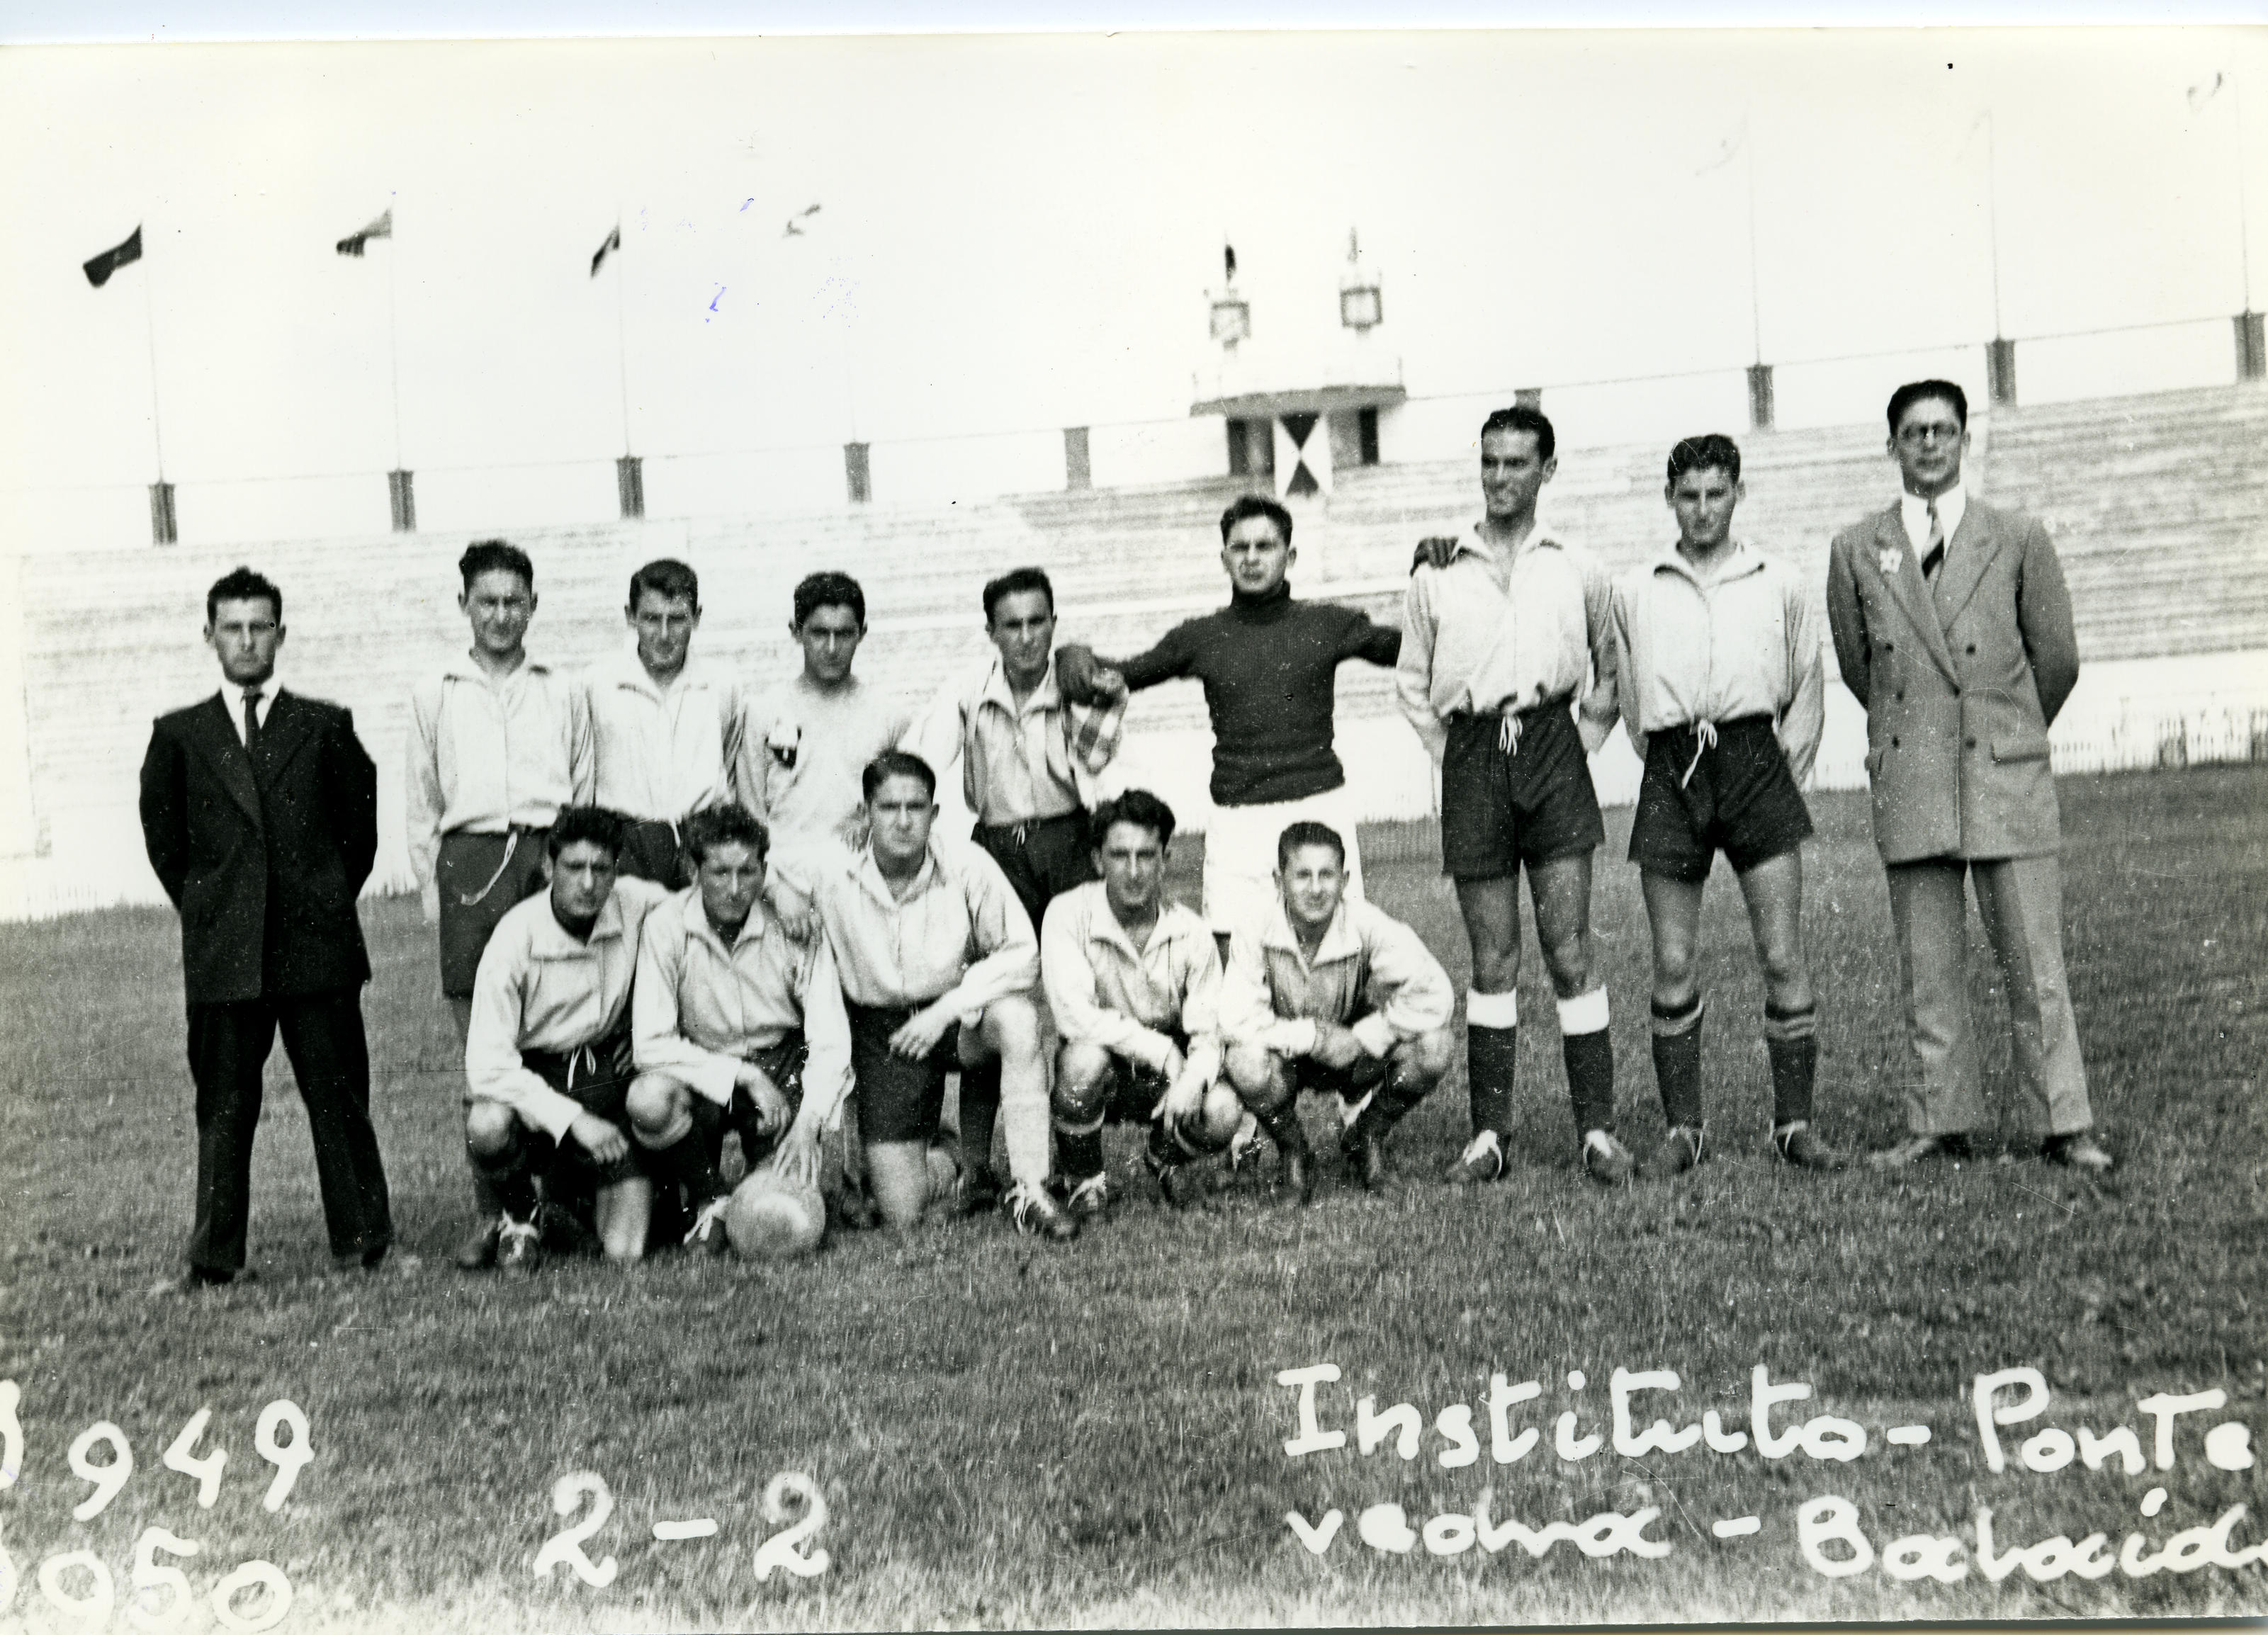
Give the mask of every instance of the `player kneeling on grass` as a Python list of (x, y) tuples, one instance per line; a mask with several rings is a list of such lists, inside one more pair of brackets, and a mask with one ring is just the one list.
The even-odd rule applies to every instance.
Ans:
[(814, 901), (837, 969), (850, 1027), (855, 1093), (870, 1189), (887, 1224), (901, 1230), (917, 1224), (928, 1204), (948, 1202), (958, 1170), (939, 1133), (946, 1078), (953, 1071), (992, 1077), (1000, 1103), (1013, 1184), (1002, 1202), (1019, 1230), (1063, 1241), (1076, 1235), (1077, 1223), (1048, 1196), (1049, 1104), (1040, 1022), (1031, 991), (1038, 981), (1038, 945), (1029, 919), (998, 864), (974, 844), (934, 835), (936, 777), (927, 762), (895, 749), (875, 757), (861, 777), (868, 824), (867, 843), (814, 867)]
[(503, 1213), (481, 1219), (458, 1256), (459, 1266), (475, 1270), (497, 1263), (531, 1271), (541, 1263), (538, 1206), (587, 1189), (593, 1193), (593, 1225), (608, 1260), (634, 1263), (644, 1256), (653, 1192), (627, 1128), (633, 1077), (630, 1004), (643, 922), (668, 893), (657, 884), (617, 873), (626, 824), (612, 811), (583, 806), (562, 809), (547, 836), (549, 887), (504, 915), (483, 951), (476, 976), (466, 1048), (468, 1154)]
[(1163, 895), (1164, 868), (1175, 817), (1164, 802), (1146, 791), (1131, 790), (1093, 813), (1094, 859), (1101, 879), (1059, 894), (1048, 907), (1042, 935), (1042, 969), (1049, 1007), (1063, 1037), (1053, 1101), (1060, 1167), (1074, 1216), (1099, 1217), (1109, 1201), (1101, 1133), (1105, 1121), (1150, 1124), (1144, 1160), (1173, 1205), (1184, 1206), (1198, 1195), (1202, 1177), (1189, 1160), (1225, 1150), (1244, 1115), (1241, 1101), (1222, 1076), (1218, 1013), (1221, 977), (1215, 942), (1203, 918)]
[(1820, 1170), (1845, 1164), (1810, 1127), (1816, 1053), (1815, 1005), (1800, 938), (1800, 843), (1813, 829), (1799, 786), (1812, 764), (1824, 720), (1821, 642), (1809, 597), (1793, 572), (1731, 536), (1732, 518), (1742, 494), (1740, 451), (1731, 438), (1714, 434), (1682, 440), (1668, 457), (1666, 497), (1679, 523), (1677, 544), (1616, 584), (1613, 614), (1624, 719), (1645, 767), (1629, 854), (1638, 865), (1653, 941), (1652, 1049), (1668, 1131), (1639, 1174), (1659, 1179), (1692, 1168), (1703, 1153), (1700, 1029), (1705, 1008), (1695, 951), (1705, 880), (1720, 848), (1734, 868), (1747, 906), (1765, 985), (1764, 1027), (1775, 1096), (1771, 1145), (1784, 1162)]
[(696, 869), (696, 885), (657, 908), (645, 920), (631, 1010), (634, 1057), (639, 1074), (627, 1101), (633, 1136), (661, 1187), (682, 1187), (691, 1221), (686, 1244), (719, 1254), (727, 1247), (725, 1218), (730, 1195), (718, 1166), (725, 1131), (736, 1131), (750, 1171), (769, 1161), (784, 1183), (808, 1188), (819, 1183), (822, 1134), (850, 1088), (850, 1035), (833, 958), (821, 938), (795, 939), (762, 902), (769, 836), (762, 824), (742, 806), (727, 805), (696, 811), (682, 827), (683, 843)]
[(1278, 901), (1265, 917), (1240, 926), (1233, 933), (1221, 1005), (1228, 1072), (1236, 1090), (1277, 1145), (1283, 1160), (1282, 1182), (1302, 1204), (1313, 1201), (1314, 1164), (1297, 1110), (1298, 1094), (1307, 1089), (1336, 1091), (1346, 1113), (1341, 1145), (1366, 1189), (1380, 1190), (1387, 1176), (1383, 1142), (1395, 1125), (1440, 1082), (1452, 1061), (1454, 993), (1448, 976), (1413, 930), (1366, 902), (1345, 900), (1344, 848), (1337, 833), (1323, 824), (1304, 821), (1286, 827), (1278, 841)]

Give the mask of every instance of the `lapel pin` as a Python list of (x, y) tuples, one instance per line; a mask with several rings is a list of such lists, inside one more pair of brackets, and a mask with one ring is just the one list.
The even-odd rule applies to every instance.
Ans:
[(1899, 571), (1904, 559), (1904, 552), (1896, 547), (1883, 547), (1879, 549), (1879, 562), (1881, 571), (1886, 578), (1895, 578)]

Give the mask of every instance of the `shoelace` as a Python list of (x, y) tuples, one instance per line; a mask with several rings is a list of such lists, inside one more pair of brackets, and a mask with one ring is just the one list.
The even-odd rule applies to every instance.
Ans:
[(1707, 749), (1715, 746), (1718, 741), (1718, 734), (1714, 723), (1705, 719), (1695, 724), (1696, 754), (1680, 781), (1681, 788), (1686, 787), (1697, 770), (1699, 761)]
[(687, 1245), (706, 1242), (711, 1231), (720, 1229), (730, 1204), (729, 1196), (713, 1198), (701, 1207), (683, 1240)]
[(534, 1219), (522, 1222), (506, 1216), (499, 1233), (499, 1243), (534, 1241), (539, 1236), (537, 1226)]
[(1069, 1195), (1068, 1202), (1077, 1206), (1083, 1198), (1091, 1198), (1098, 1202), (1107, 1202), (1108, 1190), (1107, 1175), (1098, 1174), (1081, 1182), (1072, 1189)]

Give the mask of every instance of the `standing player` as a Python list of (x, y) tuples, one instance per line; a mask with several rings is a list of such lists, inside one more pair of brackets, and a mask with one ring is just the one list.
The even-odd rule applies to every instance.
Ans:
[(1553, 426), (1539, 410), (1517, 406), (1491, 414), (1480, 431), (1484, 517), (1461, 540), (1425, 541), (1408, 590), (1397, 681), (1402, 707), (1440, 768), (1444, 871), (1454, 880), (1475, 968), (1467, 1001), (1467, 1054), (1473, 1138), (1448, 1174), (1454, 1182), (1490, 1182), (1503, 1175), (1514, 1097), (1521, 933), (1518, 883), (1524, 867), (1543, 958), (1557, 1002), (1557, 1018), (1582, 1163), (1598, 1182), (1627, 1182), (1635, 1166), (1614, 1132), (1615, 1080), (1607, 990), (1597, 970), (1589, 914), (1593, 857), (1605, 833), (1587, 759), (1606, 740), (1616, 713), (1609, 578), (1594, 559), (1537, 522), (1537, 497), (1557, 470)]
[(1078, 1224), (1048, 1197), (1049, 1145), (1047, 1072), (1032, 990), (1038, 979), (1037, 945), (1029, 921), (997, 865), (976, 846), (932, 835), (936, 813), (934, 773), (917, 755), (887, 750), (862, 776), (869, 830), (865, 844), (814, 870), (815, 905), (839, 973), (850, 1030), (854, 1082), (870, 1187), (887, 1222), (909, 1228), (950, 1183), (950, 1160), (939, 1169), (925, 1153), (938, 1144), (945, 1079), (950, 1071), (998, 1060), (1012, 1185), (1004, 1201), (1019, 1229), (1061, 1240), (1075, 1236)]
[[(1058, 682), (1053, 645), (1056, 620), (1051, 583), (1042, 569), (1017, 569), (986, 584), (982, 595), (994, 655), (944, 689), (909, 741), (942, 775), (960, 761), (966, 802), (976, 819), (973, 838), (999, 865), (1035, 927), (1042, 924), (1050, 900), (1096, 879), (1097, 834), (1090, 836), (1089, 810), (1097, 798), (1097, 780), (1116, 752), (1123, 711), (1123, 700), (1099, 708), (1067, 701)], [(999, 1096), (998, 1078), (980, 1072), (962, 1076), (959, 1103), (963, 1211), (974, 1213), (996, 1205), (1001, 1191), (990, 1166)]]
[(1346, 892), (1361, 898), (1361, 863), (1353, 842), (1357, 815), (1334, 745), (1335, 680), (1339, 663), (1358, 658), (1382, 667), (1395, 665), (1403, 637), (1351, 608), (1294, 600), (1286, 580), (1295, 559), (1291, 512), (1272, 499), (1248, 495), (1226, 508), (1220, 520), (1223, 563), (1232, 583), (1232, 600), (1226, 608), (1174, 627), (1148, 653), (1107, 664), (1081, 645), (1063, 648), (1058, 670), (1073, 698), (1110, 700), (1179, 677), (1195, 677), (1203, 684), (1215, 741), (1210, 793), (1218, 808), (1208, 833), (1204, 871), (1204, 912), (1224, 945), (1234, 926), (1265, 913), (1273, 899), (1277, 838), (1288, 823), (1322, 821), (1347, 838)]
[(1910, 1138), (1872, 1157), (1878, 1166), (1970, 1155), (1972, 1138), (1989, 1120), (1968, 985), (1965, 881), (1971, 881), (2009, 999), (2016, 1079), (2048, 1127), (2043, 1157), (2063, 1167), (2100, 1175), (2113, 1159), (2096, 1140), (2062, 952), (2059, 817), (2047, 730), (2076, 684), (2080, 667), (2070, 602), (2056, 551), (2038, 520), (1965, 498), (1960, 473), (1968, 445), (1966, 394), (1953, 382), (1928, 380), (1899, 387), (1888, 402), (1889, 450), (1900, 467), (1905, 494), (1897, 504), (1837, 535), (1831, 548), (1826, 604), (1842, 677), (1867, 713), (1874, 834), (1886, 870), (1909, 1031), (1920, 1082), (1908, 1101)]
[(463, 588), (458, 602), (470, 626), (471, 649), (413, 689), (405, 783), (407, 836), (415, 876), (431, 915), (438, 915), (441, 986), (462, 1040), (468, 1023), (474, 981), (482, 951), (505, 911), (541, 888), (545, 835), (558, 809), (592, 798), (593, 748), (586, 698), (571, 679), (526, 655), (524, 638), (538, 604), (527, 554), (499, 539), (469, 544), (459, 563)]
[(1452, 1059), (1454, 993), (1450, 980), (1414, 931), (1366, 903), (1346, 897), (1345, 851), (1340, 836), (1321, 823), (1300, 822), (1284, 830), (1278, 845), (1278, 895), (1268, 912), (1240, 927), (1233, 939), (1220, 1012), (1231, 1080), (1282, 1154), (1284, 1183), (1304, 1205), (1314, 1198), (1313, 1162), (1296, 1107), (1300, 1090), (1329, 1090), (1361, 1108), (1342, 1134), (1342, 1146), (1366, 1189), (1378, 1192), (1387, 1179), (1384, 1142), (1396, 1123), (1440, 1081)]
[(595, 741), (595, 802), (628, 818), (621, 861), (621, 872), (676, 889), (689, 882), (690, 870), (680, 842), (680, 825), (692, 811), (730, 799), (733, 770), (740, 753), (745, 703), (738, 678), (729, 667), (690, 656), (690, 642), (702, 617), (697, 576), (688, 565), (666, 557), (647, 563), (632, 576), (625, 617), (637, 636), (633, 650), (609, 656), (592, 667), (584, 681)]
[(725, 1128), (738, 1131), (750, 1170), (769, 1159), (791, 1182), (819, 1184), (821, 1134), (850, 1089), (850, 1038), (836, 968), (823, 939), (793, 939), (762, 902), (768, 837), (761, 823), (737, 804), (697, 811), (685, 824), (685, 842), (696, 865), (696, 887), (662, 903), (645, 919), (632, 1004), (633, 1052), (639, 1074), (628, 1100), (632, 1133), (661, 1184), (683, 1187), (693, 1223), (686, 1241), (719, 1253), (725, 1246), (722, 1216), (730, 1197), (718, 1164)]
[(874, 757), (901, 743), (909, 724), (904, 707), (852, 674), (853, 660), (866, 634), (866, 603), (859, 583), (845, 573), (825, 571), (807, 576), (794, 589), (790, 631), (803, 654), (799, 674), (762, 696), (750, 711), (734, 779), (742, 802), (767, 828), (773, 849), (770, 868), (772, 898), (799, 924), (808, 916), (806, 859), (863, 843), (865, 816), (860, 777)]
[(551, 875), (549, 891), (518, 905), (501, 920), (480, 962), (466, 1053), (468, 1152), (503, 1212), (478, 1219), (457, 1261), (468, 1270), (497, 1263), (531, 1271), (541, 1263), (537, 1207), (549, 1196), (592, 1189), (595, 1229), (609, 1261), (634, 1264), (645, 1250), (653, 1191), (630, 1136), (627, 1103), (634, 1079), (629, 1002), (644, 920), (668, 894), (652, 882), (618, 873), (626, 824), (603, 807), (577, 806), (559, 812), (546, 839)]
[(1629, 853), (1638, 867), (1653, 942), (1652, 1052), (1668, 1132), (1640, 1173), (1659, 1179), (1691, 1168), (1702, 1157), (1701, 1026), (1705, 1010), (1695, 952), (1705, 885), (1718, 850), (1732, 863), (1745, 900), (1765, 985), (1764, 1028), (1773, 1086), (1772, 1149), (1786, 1163), (1831, 1171), (1845, 1163), (1811, 1128), (1817, 1016), (1800, 935), (1801, 842), (1813, 829), (1799, 786), (1810, 770), (1824, 720), (1821, 632), (1796, 574), (1732, 537), (1734, 511), (1744, 496), (1737, 445), (1714, 434), (1681, 440), (1669, 454), (1665, 495), (1680, 528), (1676, 545), (1616, 585), (1614, 608), (1620, 710), (1645, 768)]
[(1071, 1213), (1092, 1218), (1104, 1213), (1109, 1197), (1101, 1134), (1106, 1120), (1150, 1124), (1144, 1160), (1173, 1204), (1185, 1206), (1198, 1193), (1189, 1160), (1226, 1149), (1244, 1114), (1233, 1087), (1223, 1078), (1219, 1012), (1221, 979), (1216, 947), (1201, 918), (1163, 895), (1165, 862), (1175, 821), (1169, 806), (1147, 791), (1133, 790), (1096, 808), (1094, 856), (1102, 880), (1068, 889), (1049, 905), (1042, 934), (1042, 967), (1049, 1007), (1063, 1037), (1053, 1101), (1060, 1156)]

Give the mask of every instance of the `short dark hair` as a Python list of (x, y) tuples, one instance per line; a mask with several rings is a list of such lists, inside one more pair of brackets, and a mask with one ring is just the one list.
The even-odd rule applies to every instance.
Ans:
[(1693, 470), (1722, 469), (1735, 484), (1741, 480), (1742, 458), (1738, 446), (1731, 438), (1723, 434), (1711, 433), (1683, 438), (1675, 446), (1668, 459), (1667, 482), (1673, 487), (1683, 475)]
[(1538, 459), (1545, 460), (1552, 459), (1556, 453), (1556, 434), (1551, 422), (1540, 409), (1523, 404), (1493, 410), (1484, 422), (1479, 435), (1482, 438), (1497, 432), (1521, 432), (1532, 434), (1535, 438)]
[(272, 606), (274, 617), (280, 626), (283, 616), (283, 598), (280, 590), (269, 580), (247, 566), (239, 566), (215, 582), (209, 591), (207, 600), (207, 625), (211, 625), (216, 619), (218, 602), (225, 600), (268, 600)]
[(610, 852), (618, 861), (626, 839), (627, 821), (622, 814), (605, 807), (594, 806), (571, 806), (559, 809), (547, 835), (545, 845), (547, 857), (556, 860), (567, 845), (581, 843), (593, 843)]
[(903, 750), (885, 750), (866, 765), (861, 775), (862, 798), (870, 802), (885, 781), (895, 777), (912, 777), (924, 784), (932, 801), (936, 798), (937, 776), (928, 762), (918, 755)]
[(1341, 836), (1329, 826), (1314, 821), (1300, 821), (1287, 826), (1280, 834), (1278, 849), (1278, 868), (1287, 867), (1292, 851), (1312, 846), (1327, 846), (1335, 852), (1343, 869), (1346, 860), (1346, 849)]
[(1036, 567), (1022, 567), (988, 581), (983, 591), (983, 603), (988, 627), (993, 622), (998, 603), (1008, 595), (1036, 592), (1046, 596), (1050, 617), (1055, 612), (1055, 600), (1051, 582), (1044, 571)]
[(697, 612), (700, 607), (697, 573), (688, 565), (674, 558), (660, 558), (644, 564), (633, 574), (630, 582), (628, 605), (635, 610), (642, 593), (652, 593), (667, 600), (686, 599)]
[(1158, 796), (1144, 789), (1129, 789), (1114, 799), (1103, 801), (1091, 813), (1090, 830), (1095, 848), (1102, 844), (1111, 826), (1123, 823), (1146, 829), (1154, 833), (1161, 849), (1169, 844), (1175, 828), (1175, 817), (1170, 807)]
[(1896, 436), (1904, 414), (1917, 402), (1933, 398), (1944, 400), (1953, 408), (1962, 429), (1966, 431), (1968, 406), (1965, 392), (1957, 383), (1941, 379), (1929, 379), (1901, 385), (1889, 397), (1887, 414), (1889, 433)]
[(697, 867), (704, 863), (711, 850), (721, 844), (740, 844), (751, 847), (761, 862), (769, 853), (770, 836), (766, 826), (745, 806), (729, 802), (701, 808), (687, 818), (681, 829), (681, 843)]
[(866, 625), (866, 604), (863, 591), (858, 581), (847, 574), (831, 570), (811, 574), (796, 585), (792, 600), (792, 624), (799, 629), (815, 609), (824, 606), (849, 606), (862, 631)]
[(1220, 519), (1220, 533), (1225, 546), (1237, 523), (1256, 517), (1264, 517), (1272, 520), (1282, 541), (1288, 546), (1292, 540), (1293, 522), (1292, 513), (1283, 505), (1267, 496), (1248, 494), (1238, 498), (1225, 510)]
[[(509, 571), (519, 576), (531, 593), (534, 589), (533, 563), (525, 551), (499, 538), (471, 542), (461, 555), (458, 564), (465, 591), (468, 593), (477, 578), (490, 571)], [(634, 605), (636, 598), (634, 588), (631, 600)]]

